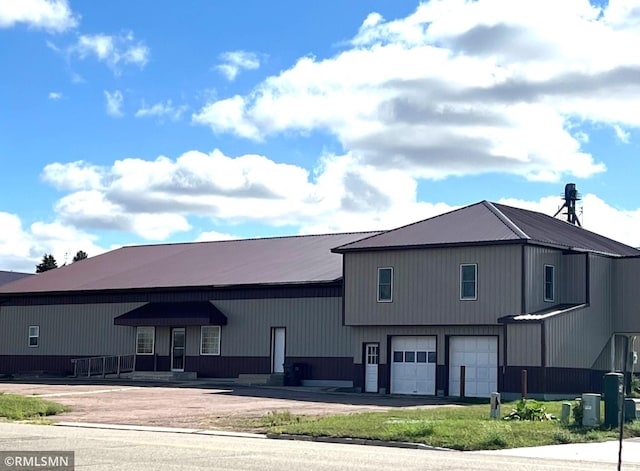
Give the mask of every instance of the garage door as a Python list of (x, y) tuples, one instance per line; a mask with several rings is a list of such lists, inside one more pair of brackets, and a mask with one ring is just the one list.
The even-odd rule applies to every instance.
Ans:
[(460, 366), (465, 365), (465, 396), (472, 397), (490, 397), (491, 392), (497, 392), (498, 348), (498, 338), (493, 336), (457, 336), (450, 337), (449, 376), (449, 396), (460, 396)]
[(409, 337), (393, 337), (391, 353), (391, 393), (401, 394), (435, 395), (436, 359), (436, 336), (411, 336)]

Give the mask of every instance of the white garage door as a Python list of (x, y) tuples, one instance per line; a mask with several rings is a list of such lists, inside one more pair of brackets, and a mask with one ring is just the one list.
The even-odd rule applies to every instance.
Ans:
[(411, 336), (407, 337), (392, 337), (391, 360), (391, 393), (402, 394), (435, 395), (436, 361), (436, 336)]
[(465, 365), (465, 397), (490, 397), (491, 392), (497, 392), (498, 347), (498, 337), (488, 336), (458, 336), (450, 338), (449, 375), (449, 396), (460, 396), (460, 366)]

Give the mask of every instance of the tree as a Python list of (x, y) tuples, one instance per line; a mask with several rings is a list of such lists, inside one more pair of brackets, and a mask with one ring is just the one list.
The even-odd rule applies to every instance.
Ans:
[(75, 262), (88, 258), (88, 254), (85, 252), (81, 250), (79, 250), (73, 258), (72, 262)]
[(41, 273), (53, 269), (58, 268), (57, 263), (53, 255), (45, 253), (43, 257), (42, 262), (36, 266), (36, 273)]

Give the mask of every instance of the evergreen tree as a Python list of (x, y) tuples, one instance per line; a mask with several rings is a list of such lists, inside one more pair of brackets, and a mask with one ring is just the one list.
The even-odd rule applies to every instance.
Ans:
[(42, 262), (36, 266), (36, 273), (41, 273), (58, 267), (57, 263), (53, 255), (45, 253), (43, 257)]
[(73, 258), (72, 262), (75, 262), (88, 258), (88, 254), (85, 252), (81, 250), (79, 250)]

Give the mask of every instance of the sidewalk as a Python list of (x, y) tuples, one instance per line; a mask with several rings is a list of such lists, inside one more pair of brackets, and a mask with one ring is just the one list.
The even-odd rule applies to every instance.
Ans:
[[(585, 443), (556, 445), (522, 448), (488, 451), (478, 451), (469, 453), (514, 456), (535, 458), (558, 459), (610, 463), (618, 463), (619, 441), (607, 441), (609, 442)], [(624, 439), (622, 447), (622, 463), (629, 463), (640, 464), (640, 438), (633, 438), (631, 439)]]

